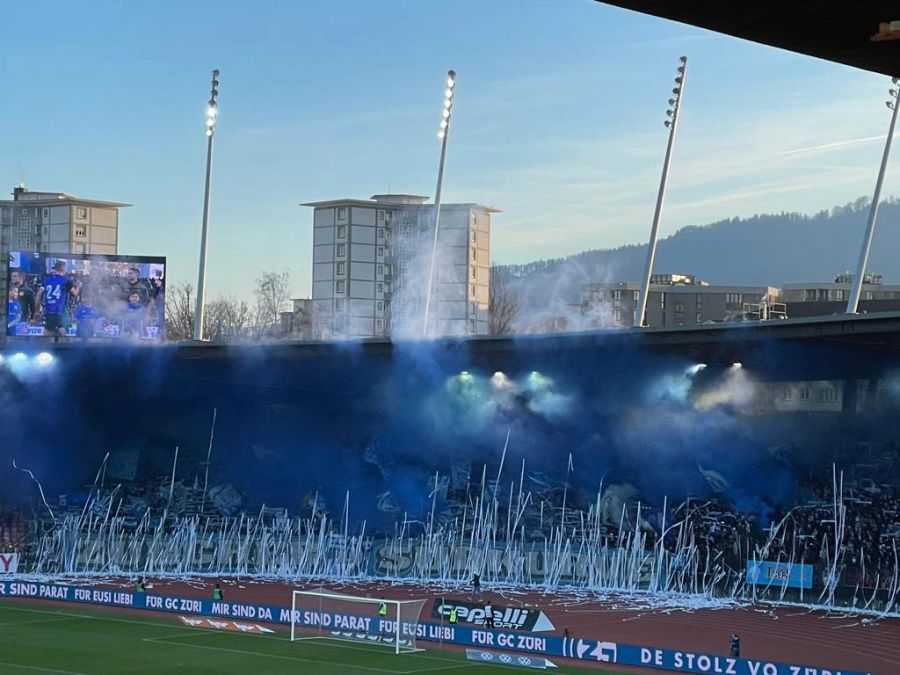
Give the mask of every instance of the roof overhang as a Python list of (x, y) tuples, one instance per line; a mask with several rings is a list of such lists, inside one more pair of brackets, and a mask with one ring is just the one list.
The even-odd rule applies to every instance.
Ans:
[(676, 21), (759, 43), (891, 76), (900, 75), (900, 34), (894, 39), (872, 39), (878, 33), (880, 24), (900, 20), (900, 4), (895, 0), (836, 0), (828, 3), (817, 0), (731, 0), (596, 0), (607, 4)]

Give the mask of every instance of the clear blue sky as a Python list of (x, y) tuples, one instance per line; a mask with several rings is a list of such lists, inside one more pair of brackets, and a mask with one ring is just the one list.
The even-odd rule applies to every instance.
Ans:
[[(665, 146), (664, 112), (678, 55), (690, 57), (688, 78), (662, 233), (737, 215), (786, 210), (815, 211), (871, 193), (887, 127), (887, 78), (583, 0), (467, 0), (443, 3), (419, 0), (235, 1), (37, 1), (5, 4), (0, 117), (0, 187), (5, 192), (21, 181), (30, 187), (133, 203), (120, 217), (120, 253), (169, 256), (169, 280), (195, 282), (205, 154), (204, 115), (210, 69), (221, 69), (220, 113), (214, 170), (209, 292), (243, 295), (261, 270), (289, 268), (295, 296), (306, 296), (310, 289), (311, 213), (298, 202), (339, 197), (365, 197), (388, 190), (433, 195), (439, 146), (436, 136), (444, 72), (452, 66), (459, 74), (445, 188), (448, 201), (478, 201), (504, 209), (494, 218), (493, 260), (515, 262), (646, 240)], [(900, 175), (894, 165), (884, 193), (896, 195)]]

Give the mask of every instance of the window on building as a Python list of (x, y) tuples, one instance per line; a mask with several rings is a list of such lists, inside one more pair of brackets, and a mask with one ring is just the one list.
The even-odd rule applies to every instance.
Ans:
[(29, 234), (22, 234), (20, 233), (16, 235), (16, 248), (23, 250), (27, 250), (31, 248), (32, 244), (31, 235)]
[(821, 398), (823, 402), (837, 402), (837, 393), (834, 389), (826, 388), (821, 391)]
[(44, 207), (41, 212), (41, 216), (43, 220), (48, 220), (50, 215), (50, 209), (46, 207)]
[(476, 288), (475, 284), (472, 284), (470, 288), (470, 295), (473, 299), (476, 295)]
[(473, 243), (477, 242), (477, 231), (473, 229), (471, 232), (471, 240)]
[(384, 247), (382, 246), (378, 246), (376, 252), (377, 256), (379, 257), (383, 257), (384, 255)]
[(475, 302), (471, 302), (470, 305), (470, 311), (473, 315), (477, 314), (477, 303)]
[(810, 390), (811, 389), (803, 387), (799, 392), (801, 400), (805, 401), (809, 400), (810, 396)]
[(473, 248), (471, 250), (471, 258), (473, 262), (477, 262), (477, 249)]
[(783, 393), (783, 400), (788, 401), (792, 400), (792, 391), (790, 388), (786, 388)]
[(615, 308), (613, 311), (613, 319), (616, 324), (617, 324), (621, 323), (622, 319), (622, 310), (619, 308)]
[(345, 257), (346, 255), (346, 245), (340, 243), (337, 247), (336, 253), (337, 257)]
[(348, 207), (338, 207), (336, 212), (337, 220), (347, 220), (348, 216)]
[(623, 296), (623, 292), (621, 289), (617, 289), (613, 291), (612, 292), (612, 299), (615, 301), (621, 301)]
[(699, 311), (702, 307), (702, 295), (698, 294), (696, 296), (696, 309)]
[(343, 280), (338, 280), (335, 285), (335, 289), (337, 293), (344, 293), (345, 291), (346, 286), (346, 282)]
[(378, 210), (377, 213), (377, 218), (379, 222), (383, 222), (385, 218), (385, 212), (382, 210)]
[(660, 305), (661, 309), (665, 310), (666, 304), (666, 295), (663, 291), (663, 293), (660, 293)]
[(469, 322), (469, 330), (472, 335), (476, 332), (476, 321), (472, 318)]
[(384, 289), (384, 284), (381, 282), (377, 282), (376, 287), (376, 291), (379, 293), (383, 293)]
[(17, 232), (22, 233), (30, 232), (32, 225), (32, 219), (29, 217), (18, 217), (16, 223), (17, 221)]
[(475, 267), (472, 267), (471, 270), (471, 276), (472, 280), (476, 280), (477, 278), (477, 271)]
[(383, 311), (384, 307), (384, 305), (383, 301), (376, 301), (376, 311)]
[(742, 303), (742, 295), (739, 293), (726, 293), (726, 304), (733, 306), (740, 306)]
[(336, 271), (337, 275), (345, 275), (346, 273), (346, 263), (344, 262), (338, 262), (336, 266)]
[(701, 324), (702, 322), (702, 314), (698, 311), (695, 315), (695, 323), (697, 324)]
[(335, 302), (335, 310), (339, 312), (344, 311), (345, 307), (345, 300), (343, 299), (336, 299)]
[(677, 327), (683, 327), (684, 325), (684, 320), (682, 319), (677, 319), (674, 321), (674, 325)]
[(77, 238), (85, 238), (87, 235), (85, 226), (76, 225), (74, 229), (74, 236)]
[(676, 301), (674, 305), (674, 311), (677, 313), (683, 313), (685, 308), (684, 302), (680, 301)]
[(375, 321), (376, 331), (380, 331), (379, 332), (383, 330), (383, 320), (381, 319), (376, 319)]
[(834, 299), (840, 301), (841, 301), (845, 299), (845, 291), (842, 289), (838, 289), (834, 291)]
[(384, 229), (382, 228), (377, 228), (377, 236), (378, 240), (383, 240), (384, 238)]
[(337, 226), (336, 235), (338, 239), (342, 239), (346, 238), (347, 234), (347, 228), (345, 225)]
[(87, 219), (87, 207), (75, 207), (75, 213), (76, 211), (75, 217), (82, 220)]
[(376, 270), (378, 275), (383, 275), (384, 271), (384, 265), (382, 264), (378, 264)]

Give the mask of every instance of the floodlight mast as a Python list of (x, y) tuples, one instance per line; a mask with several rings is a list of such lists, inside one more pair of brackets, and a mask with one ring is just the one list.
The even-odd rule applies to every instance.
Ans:
[(441, 118), (439, 125), (438, 137), (441, 141), (441, 146), (438, 175), (435, 196), (433, 234), (432, 247), (423, 321), (423, 337), (429, 337), (431, 300), (434, 284), (435, 267), (442, 198), (442, 187), (453, 102), (456, 83), (456, 72), (451, 69), (447, 74)]
[(686, 78), (687, 56), (680, 56), (675, 81), (675, 86), (672, 91), (674, 98), (670, 98), (668, 102), (671, 107), (665, 112), (668, 118), (663, 122), (669, 131), (668, 141), (660, 183), (653, 222), (649, 240), (643, 280), (638, 305), (635, 311), (634, 322), (634, 327), (642, 327), (645, 323), (650, 283), (656, 252), (659, 226), (666, 188), (668, 175), (675, 139), (677, 124), (679, 118), (681, 100), (683, 96)]
[(207, 149), (206, 167), (199, 267), (197, 292), (193, 332), (193, 339), (200, 342), (203, 338), (206, 270), (208, 234), (208, 224), (210, 193), (212, 154), (216, 123), (219, 69), (212, 70), (210, 95), (206, 112), (206, 134), (208, 142)]
[(847, 314), (858, 314), (858, 308), (867, 267), (876, 223), (881, 191), (889, 157), (891, 146), (900, 106), (900, 78), (894, 77), (892, 81), (894, 88), (889, 89), (889, 97), (886, 103), (887, 107), (893, 111), (874, 193), (859, 259), (856, 274), (853, 280), (846, 310)]

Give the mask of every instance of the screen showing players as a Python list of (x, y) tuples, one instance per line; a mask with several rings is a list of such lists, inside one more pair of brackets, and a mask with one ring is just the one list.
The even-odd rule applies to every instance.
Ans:
[(6, 330), (8, 336), (35, 337), (162, 341), (165, 335), (165, 258), (14, 251), (10, 253), (7, 280)]

